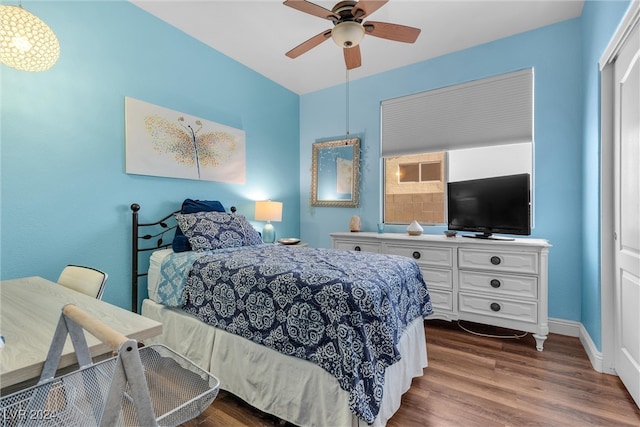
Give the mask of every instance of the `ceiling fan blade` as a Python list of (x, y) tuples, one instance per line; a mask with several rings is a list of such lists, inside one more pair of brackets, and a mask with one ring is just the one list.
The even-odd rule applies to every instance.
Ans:
[(360, 50), (359, 45), (349, 48), (343, 48), (344, 53), (344, 57), (347, 69), (350, 70), (361, 66), (361, 54)]
[(396, 41), (408, 43), (414, 43), (422, 30), (417, 28), (396, 24), (382, 22), (368, 21), (363, 24), (367, 35), (369, 35)]
[(299, 56), (317, 46), (326, 40), (331, 37), (331, 30), (329, 29), (312, 37), (289, 51), (285, 55), (290, 58), (295, 58)]
[(352, 8), (352, 15), (357, 19), (361, 19), (375, 12), (381, 7), (389, 1), (387, 0), (361, 0)]
[(330, 20), (336, 23), (340, 18), (340, 16), (329, 10), (323, 7), (310, 2), (305, 0), (285, 0), (283, 4), (299, 11), (313, 15), (321, 18)]

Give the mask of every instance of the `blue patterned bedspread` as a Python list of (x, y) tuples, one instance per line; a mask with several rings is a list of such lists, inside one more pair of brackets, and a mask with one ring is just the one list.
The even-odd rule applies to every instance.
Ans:
[(209, 252), (189, 252), (170, 255), (163, 263), (158, 293), (162, 303), (178, 307), (209, 324), (289, 355), (305, 359), (322, 367), (336, 378), (343, 389), (349, 393), (350, 407), (355, 414), (369, 423), (377, 417), (382, 396), (385, 369), (400, 359), (397, 344), (406, 326), (416, 318), (429, 315), (432, 311), (429, 293), (415, 260), (400, 256), (315, 248), (294, 248), (271, 244)]

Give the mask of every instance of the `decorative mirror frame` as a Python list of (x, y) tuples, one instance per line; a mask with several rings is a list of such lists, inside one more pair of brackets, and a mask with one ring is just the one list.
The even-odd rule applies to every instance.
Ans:
[[(311, 198), (311, 206), (340, 207), (357, 207), (359, 203), (359, 178), (360, 156), (360, 138), (352, 138), (330, 141), (313, 143), (312, 152), (312, 175)], [(319, 197), (318, 192), (319, 187), (322, 183), (319, 177), (319, 168), (322, 155), (322, 150), (331, 150), (332, 148), (351, 146), (353, 151), (352, 159), (351, 188), (352, 186), (351, 199), (323, 199)]]

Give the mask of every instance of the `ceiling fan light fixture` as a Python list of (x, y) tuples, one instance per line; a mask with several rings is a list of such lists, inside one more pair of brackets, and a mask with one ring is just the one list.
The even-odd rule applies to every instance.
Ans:
[(345, 21), (337, 24), (333, 29), (331, 33), (331, 36), (334, 42), (341, 48), (349, 48), (359, 45), (365, 34), (365, 29), (360, 23), (352, 21)]

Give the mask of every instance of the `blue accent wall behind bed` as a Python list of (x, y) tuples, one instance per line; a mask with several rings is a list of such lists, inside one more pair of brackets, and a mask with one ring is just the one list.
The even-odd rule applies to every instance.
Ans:
[[(227, 209), (234, 204), (260, 231), (264, 223), (253, 221), (254, 207), (253, 200), (269, 198), (283, 202), (283, 221), (274, 224), (279, 237), (297, 236), (299, 228), (299, 96), (127, 2), (23, 2), (23, 6), (46, 22), (57, 35), (61, 46), (60, 60), (50, 71), (39, 73), (22, 72), (0, 65), (2, 102), (1, 273), (2, 280), (37, 275), (55, 281), (66, 263), (86, 264), (108, 271), (109, 277), (103, 299), (126, 308), (130, 306), (130, 203), (141, 204), (140, 221), (150, 221), (179, 208), (184, 198), (220, 200)], [(246, 134), (246, 185), (125, 174), (125, 95), (134, 98), (243, 130)]]

